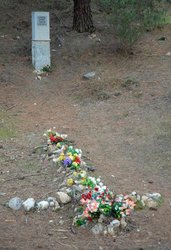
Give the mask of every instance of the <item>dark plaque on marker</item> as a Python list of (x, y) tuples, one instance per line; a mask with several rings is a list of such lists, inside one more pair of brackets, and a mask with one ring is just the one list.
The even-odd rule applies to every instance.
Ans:
[(38, 16), (37, 19), (37, 25), (42, 26), (46, 26), (47, 24), (47, 17), (45, 16)]

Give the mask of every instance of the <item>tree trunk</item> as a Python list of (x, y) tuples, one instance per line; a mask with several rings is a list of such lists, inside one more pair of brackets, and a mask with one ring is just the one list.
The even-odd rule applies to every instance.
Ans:
[(73, 25), (73, 29), (80, 33), (85, 32), (93, 32), (95, 30), (93, 25), (91, 9), (90, 4), (91, 0), (74, 0), (74, 12)]

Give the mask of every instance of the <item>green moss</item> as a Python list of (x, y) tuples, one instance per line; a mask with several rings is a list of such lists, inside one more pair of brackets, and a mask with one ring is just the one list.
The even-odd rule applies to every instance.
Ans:
[(15, 137), (16, 132), (15, 125), (14, 126), (15, 121), (9, 116), (7, 112), (1, 111), (0, 112), (0, 139), (8, 139), (14, 137)]
[(14, 131), (10, 130), (12, 129), (4, 128), (0, 128), (0, 139), (4, 139), (14, 137)]

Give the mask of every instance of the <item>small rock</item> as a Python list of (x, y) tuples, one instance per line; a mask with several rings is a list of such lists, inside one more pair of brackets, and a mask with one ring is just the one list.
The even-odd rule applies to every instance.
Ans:
[(49, 202), (47, 201), (41, 201), (37, 203), (37, 208), (41, 210), (45, 210), (49, 208)]
[(84, 189), (84, 186), (80, 185), (74, 185), (73, 188), (74, 191), (77, 192), (82, 193)]
[(66, 204), (70, 202), (71, 201), (71, 197), (67, 194), (63, 192), (57, 192), (57, 199), (59, 203)]
[(122, 218), (120, 221), (120, 223), (121, 229), (125, 229), (127, 225), (126, 220), (125, 222), (125, 218)]
[(19, 210), (21, 207), (23, 202), (19, 197), (15, 197), (11, 199), (10, 198), (8, 205), (11, 209), (15, 210)]
[(36, 78), (36, 80), (41, 80), (42, 78), (39, 74)]
[(96, 73), (93, 71), (91, 72), (89, 72), (83, 75), (83, 78), (87, 80), (88, 80), (94, 77)]
[(95, 171), (95, 167), (86, 165), (85, 167), (87, 170), (88, 171), (93, 171), (91, 172)]
[(118, 228), (114, 228), (112, 225), (108, 225), (107, 228), (107, 233), (112, 236), (116, 236), (118, 233), (119, 229)]
[(102, 224), (100, 223), (98, 223), (91, 229), (92, 233), (97, 234), (95, 235), (102, 233), (104, 228)]
[(54, 207), (55, 206), (55, 202), (54, 201), (50, 201), (49, 204), (50, 207)]
[(112, 236), (116, 236), (118, 234), (120, 225), (120, 221), (115, 219), (111, 222), (109, 223), (111, 224), (107, 225), (107, 230), (108, 234)]
[(33, 209), (34, 209), (35, 205), (35, 200), (32, 198), (28, 198), (27, 200), (23, 202), (23, 206), (25, 210), (25, 211), (29, 211)]
[(56, 211), (60, 209), (60, 206), (58, 202), (56, 201), (55, 200), (54, 205), (53, 211)]
[(142, 200), (144, 203), (148, 200), (148, 196), (144, 195), (142, 196)]
[(115, 219), (111, 221), (110, 224), (111, 225), (115, 228), (116, 228), (120, 226), (120, 221), (116, 219)]
[(157, 209), (158, 205), (158, 203), (154, 200), (151, 198), (150, 198), (146, 200), (145, 203), (148, 208), (153, 209)]
[(107, 221), (107, 217), (105, 215), (101, 214), (98, 220), (99, 223), (102, 223)]
[(157, 201), (161, 199), (161, 194), (159, 193), (148, 193), (147, 195), (148, 197), (153, 199)]
[(53, 220), (49, 220), (49, 224), (53, 224), (55, 222)]
[(49, 203), (50, 208), (51, 207), (55, 207), (56, 202), (56, 198), (52, 197), (48, 197), (48, 199), (47, 199)]
[(56, 200), (56, 198), (54, 197), (48, 197), (47, 201), (48, 199), (48, 202), (55, 202)]
[(161, 201), (162, 196), (160, 195), (162, 194), (156, 193), (148, 193), (142, 196), (142, 200), (148, 208), (153, 209), (157, 209), (157, 208), (159, 205)]
[(167, 52), (166, 55), (167, 56), (171, 56), (171, 52)]

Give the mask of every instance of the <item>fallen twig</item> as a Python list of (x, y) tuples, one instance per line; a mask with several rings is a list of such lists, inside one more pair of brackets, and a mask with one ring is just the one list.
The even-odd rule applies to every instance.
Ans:
[(73, 234), (77, 234), (75, 230), (73, 225), (71, 225), (71, 231)]
[(16, 176), (12, 178), (4, 180), (4, 182), (2, 184), (9, 181), (17, 179), (22, 180), (26, 178), (27, 177), (29, 177), (41, 175), (48, 175), (48, 173), (36, 173), (38, 174), (33, 174), (21, 176)]
[(63, 246), (66, 246), (71, 248), (75, 248), (77, 250), (78, 248), (77, 247), (73, 245), (69, 245), (64, 243), (62, 243), (58, 241), (56, 241), (57, 243)]
[(56, 229), (53, 231), (58, 232), (68, 232), (70, 230), (60, 229)]
[(17, 106), (15, 105), (17, 104), (13, 105), (6, 109), (6, 111), (7, 111)]
[(47, 152), (47, 145), (42, 145), (35, 147), (33, 151), (31, 152), (34, 154), (35, 154), (37, 150), (41, 149), (45, 149), (46, 148), (45, 152), (46, 150)]

